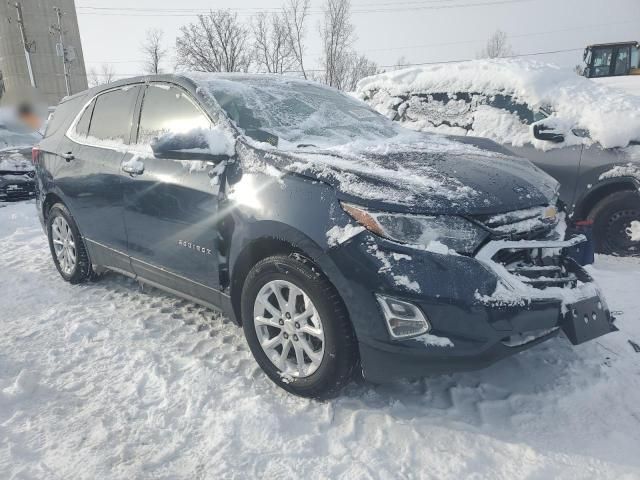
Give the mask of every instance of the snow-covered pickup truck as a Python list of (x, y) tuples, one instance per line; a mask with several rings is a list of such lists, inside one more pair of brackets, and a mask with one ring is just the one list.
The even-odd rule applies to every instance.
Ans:
[(32, 146), (42, 138), (39, 134), (19, 129), (18, 127), (10, 126), (0, 122), (0, 201), (22, 200), (35, 198), (35, 183), (34, 179), (35, 173), (32, 161)]
[(359, 83), (356, 96), (368, 103), (379, 112), (411, 129), (490, 138), (531, 161), (561, 182), (561, 198), (572, 221), (577, 224), (592, 222), (597, 251), (619, 255), (640, 255), (640, 98), (577, 75), (572, 71), (537, 62), (518, 60), (479, 60), (453, 64), (419, 67), (386, 73), (364, 79)]

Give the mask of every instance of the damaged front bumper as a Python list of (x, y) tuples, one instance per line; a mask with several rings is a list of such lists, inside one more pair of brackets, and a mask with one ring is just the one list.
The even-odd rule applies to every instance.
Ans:
[[(587, 272), (565, 253), (569, 250), (585, 242), (587, 237), (580, 235), (564, 241), (509, 241), (503, 240), (490, 242), (474, 257), (495, 274), (499, 280), (499, 285), (493, 295), (478, 299), (489, 305), (499, 305), (511, 302), (524, 305), (548, 300), (560, 302), (560, 315), (558, 326), (575, 346), (616, 330), (613, 324), (614, 320), (598, 287)], [(511, 259), (507, 264), (504, 259)]]
[[(606, 303), (594, 281), (583, 268), (566, 255), (566, 250), (586, 240), (581, 236), (565, 241), (514, 241), (498, 240), (489, 242), (473, 257), (457, 255), (441, 255), (430, 252), (407, 249), (400, 245), (365, 234), (333, 252), (335, 262), (357, 264), (345, 302), (353, 320), (360, 346), (361, 365), (366, 379), (376, 382), (384, 382), (399, 378), (414, 378), (426, 375), (479, 369), (550, 339), (563, 331), (572, 343), (578, 344), (616, 330)], [(403, 340), (391, 339), (383, 315), (375, 301), (369, 302), (361, 299), (373, 297), (371, 293), (390, 296), (411, 303), (420, 309), (429, 321), (430, 329), (427, 334)], [(371, 263), (372, 251), (380, 264), (368, 271), (364, 266)], [(397, 282), (404, 275), (410, 282)]]

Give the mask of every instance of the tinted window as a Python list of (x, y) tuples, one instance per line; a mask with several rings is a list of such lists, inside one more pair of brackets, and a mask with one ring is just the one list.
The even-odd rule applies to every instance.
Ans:
[(89, 130), (89, 136), (103, 140), (118, 140), (128, 143), (129, 138), (132, 125), (133, 112), (138, 92), (138, 87), (124, 90), (120, 89), (103, 94), (97, 97)]
[(630, 47), (625, 47), (623, 48), (618, 48), (617, 52), (615, 64), (614, 75), (626, 75), (628, 72), (630, 64)]
[(147, 87), (143, 103), (138, 134), (138, 143), (149, 144), (155, 138), (167, 133), (184, 133), (198, 129), (211, 129), (211, 122), (178, 87), (156, 86)]
[(488, 99), (487, 104), (492, 107), (504, 110), (517, 115), (523, 123), (530, 124), (535, 121), (534, 116), (534, 112), (525, 104), (515, 102), (511, 96), (498, 94)]
[(90, 122), (95, 104), (94, 100), (85, 110), (76, 125), (75, 131), (77, 135), (85, 137), (88, 135)]
[(613, 54), (613, 48), (605, 48), (603, 49), (595, 49), (593, 53), (592, 64), (592, 76), (596, 77), (609, 75), (611, 62)]
[(632, 48), (631, 53), (631, 68), (640, 68), (640, 48)]

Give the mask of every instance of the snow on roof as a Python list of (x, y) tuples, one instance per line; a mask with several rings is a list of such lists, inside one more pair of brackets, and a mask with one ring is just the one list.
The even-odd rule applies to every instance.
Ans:
[(631, 141), (640, 141), (640, 97), (633, 96), (577, 75), (574, 71), (535, 61), (516, 59), (493, 59), (417, 67), (385, 73), (366, 78), (360, 81), (357, 88), (357, 97), (368, 100), (375, 92), (383, 91), (392, 96), (401, 96), (413, 93), (474, 93), (492, 95), (500, 94), (513, 96), (515, 100), (527, 104), (534, 109), (549, 105), (563, 123), (571, 123), (573, 128), (587, 129), (592, 139), (606, 148), (627, 146)]

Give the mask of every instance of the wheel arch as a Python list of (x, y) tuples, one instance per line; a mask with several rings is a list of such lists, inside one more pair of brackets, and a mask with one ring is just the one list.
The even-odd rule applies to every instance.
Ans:
[(48, 216), (48, 214), (51, 209), (56, 203), (60, 203), (66, 206), (66, 205), (60, 196), (52, 192), (46, 193), (46, 195), (42, 204), (42, 211), (43, 217), (46, 223)]
[(640, 186), (635, 178), (621, 177), (613, 179), (607, 180), (597, 185), (588, 192), (577, 204), (574, 216), (574, 220), (582, 220), (586, 219), (594, 208), (603, 200), (607, 197), (615, 193), (626, 191), (638, 191)]
[(230, 273), (228, 287), (232, 312), (237, 324), (242, 325), (241, 308), (241, 294), (247, 274), (255, 264), (267, 257), (277, 255), (291, 255), (296, 254), (310, 262), (322, 272), (340, 293), (340, 285), (343, 280), (338, 269), (324, 252), (323, 248), (303, 233), (289, 226), (275, 222), (267, 222), (260, 222), (241, 235), (246, 239), (233, 238), (230, 245), (242, 245), (234, 250), (232, 246), (229, 256), (230, 261), (229, 268)]

